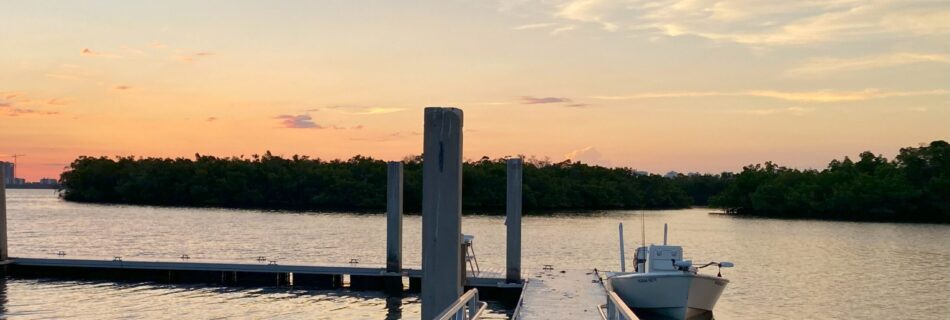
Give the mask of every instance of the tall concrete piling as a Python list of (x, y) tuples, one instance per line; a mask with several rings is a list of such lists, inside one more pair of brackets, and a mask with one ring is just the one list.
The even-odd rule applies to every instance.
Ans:
[(388, 162), (387, 167), (387, 243), (386, 273), (395, 274), (385, 277), (385, 289), (389, 292), (401, 292), (403, 288), (402, 275), (402, 225), (403, 203), (403, 164), (400, 162)]
[(423, 221), (422, 236), (422, 319), (433, 319), (442, 311), (454, 303), (462, 293), (463, 266), (460, 257), (461, 253), (462, 153), (463, 148), (462, 139), (463, 113), (461, 109), (431, 107), (425, 109), (424, 132), (422, 217)]
[(0, 169), (0, 262), (6, 261), (9, 257), (8, 253), (7, 232), (6, 198), (5, 181), (4, 172)]
[(523, 159), (519, 158), (507, 159), (507, 185), (506, 208), (506, 217), (505, 221), (506, 227), (506, 283), (521, 283), (521, 229), (522, 207), (522, 183)]

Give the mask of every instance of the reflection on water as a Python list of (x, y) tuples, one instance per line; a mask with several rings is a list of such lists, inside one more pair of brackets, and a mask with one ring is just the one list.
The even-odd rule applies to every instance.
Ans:
[[(151, 283), (127, 283), (33, 279), (9, 279), (2, 282), (13, 298), (8, 311), (4, 311), (2, 315), (12, 318), (85, 319), (137, 318), (146, 319), (234, 318), (263, 319), (419, 319), (421, 310), (418, 295), (388, 296), (380, 292), (362, 292), (343, 290), (299, 290), (280, 288), (254, 288), (212, 287), (200, 285), (167, 285)], [(505, 312), (497, 305), (489, 305), (489, 319), (505, 319)]]
[(178, 285), (161, 285), (150, 283), (127, 284), (123, 283), (34, 280), (7, 280), (8, 291), (14, 298), (6, 315), (13, 318), (43, 318), (54, 319), (73, 318), (92, 319), (115, 318), (175, 319), (190, 318), (238, 318), (331, 319), (377, 319), (385, 313), (387, 319), (401, 319), (403, 313), (409, 318), (419, 318), (418, 296), (389, 297), (377, 292), (315, 291), (266, 288), (234, 288)]
[[(947, 319), (950, 309), (950, 226), (938, 225), (740, 219), (710, 215), (706, 209), (646, 212), (647, 242), (662, 242), (662, 223), (670, 223), (670, 242), (684, 247), (686, 257), (696, 262), (727, 260), (737, 265), (722, 272), (732, 281), (716, 307), (716, 319)], [(13, 256), (53, 256), (62, 249), (71, 256), (124, 257), (128, 259), (174, 258), (187, 253), (193, 260), (212, 259), (251, 261), (258, 256), (274, 257), (284, 263), (346, 263), (353, 257), (365, 264), (384, 264), (385, 255), (385, 220), (383, 215), (280, 213), (254, 211), (89, 205), (62, 202), (47, 190), (8, 190), (9, 248)], [(5, 313), (20, 318), (235, 318), (410, 319), (419, 317), (418, 296), (397, 297), (340, 291), (301, 291), (285, 289), (251, 289), (23, 280), (7, 280), (3, 293)], [(628, 258), (640, 240), (638, 212), (623, 211), (580, 217), (526, 217), (523, 223), (523, 267), (529, 269), (552, 263), (558, 269), (618, 270), (616, 222), (627, 222)], [(502, 217), (466, 216), (463, 222), (463, 232), (475, 235), (474, 245), (482, 269), (504, 267), (504, 226)], [(421, 221), (418, 216), (404, 218), (404, 254), (407, 267), (420, 265)]]
[(4, 278), (0, 278), (0, 315), (6, 314), (7, 312), (7, 280)]
[(386, 298), (386, 311), (387, 309), (386, 318), (387, 320), (391, 320), (402, 319), (402, 298), (400, 297), (391, 296)]

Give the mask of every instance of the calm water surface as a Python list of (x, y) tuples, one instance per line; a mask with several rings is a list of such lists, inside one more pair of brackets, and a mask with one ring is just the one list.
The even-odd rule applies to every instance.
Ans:
[[(645, 211), (646, 242), (662, 242), (662, 223), (670, 223), (670, 242), (683, 245), (687, 257), (694, 261), (731, 260), (737, 266), (722, 273), (732, 281), (716, 308), (716, 319), (950, 319), (950, 225), (827, 222), (732, 218), (708, 214), (708, 209)], [(50, 257), (62, 250), (73, 256), (136, 259), (170, 259), (187, 253), (195, 262), (202, 259), (251, 261), (261, 255), (286, 263), (344, 263), (355, 257), (363, 264), (384, 264), (385, 255), (385, 220), (383, 215), (290, 213), (213, 209), (190, 209), (76, 204), (61, 201), (50, 190), (7, 190), (9, 243), (11, 256)], [(31, 319), (182, 318), (418, 319), (420, 310), (418, 296), (388, 297), (379, 293), (274, 289), (244, 289), (197, 286), (32, 280), (8, 280), (0, 283), (0, 317)], [(523, 222), (523, 267), (533, 269), (549, 263), (560, 269), (618, 269), (616, 223), (625, 222), (629, 258), (640, 239), (640, 211), (614, 211), (582, 217), (526, 217)], [(463, 232), (475, 235), (475, 249), (482, 268), (503, 268), (505, 228), (502, 217), (468, 216), (463, 219)], [(421, 218), (408, 215), (404, 221), (404, 257), (406, 266), (420, 265)], [(504, 311), (496, 306), (494, 316), (503, 318)]]

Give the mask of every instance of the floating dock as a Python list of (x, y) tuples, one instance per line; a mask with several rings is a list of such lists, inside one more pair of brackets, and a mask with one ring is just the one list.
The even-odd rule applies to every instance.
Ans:
[(607, 298), (605, 289), (597, 273), (593, 270), (556, 270), (552, 268), (546, 268), (542, 270), (535, 271), (527, 277), (523, 290), (516, 317), (525, 320), (556, 319), (596, 320), (603, 319), (599, 310), (599, 306), (605, 303)]
[[(48, 258), (36, 257), (12, 257), (6, 262), (7, 274), (14, 277), (32, 278), (41, 277), (92, 280), (147, 281), (166, 283), (199, 283), (213, 285), (259, 286), (291, 286), (304, 288), (327, 289), (347, 288), (355, 290), (376, 290), (394, 292), (410, 291), (415, 293), (420, 290), (422, 271), (417, 268), (405, 268), (399, 273), (386, 272), (386, 266), (364, 265), (358, 263), (313, 265), (299, 264), (283, 264), (263, 259), (258, 263), (227, 261), (156, 260), (148, 261), (117, 258), (109, 259)], [(517, 300), (521, 293), (522, 285), (506, 283), (504, 269), (480, 271), (476, 273), (468, 272), (465, 282), (466, 288), (477, 288), (487, 298), (503, 301)]]
[[(264, 260), (258, 263), (223, 261), (128, 260), (116, 257), (112, 259), (47, 258), (38, 257), (13, 257), (6, 261), (7, 275), (16, 278), (54, 278), (84, 280), (134, 281), (151, 281), (161, 283), (201, 284), (231, 286), (268, 287), (290, 286), (308, 289), (329, 289), (372, 290), (394, 292), (420, 292), (422, 271), (416, 268), (405, 268), (399, 273), (387, 272), (384, 265), (338, 264), (313, 265), (297, 264), (285, 264)], [(564, 270), (546, 266), (545, 268), (525, 270), (523, 284), (506, 283), (506, 270), (501, 268), (466, 273), (465, 289), (478, 289), (482, 298), (502, 302), (515, 308), (513, 319), (533, 320), (540, 319), (574, 319), (602, 319), (599, 308), (607, 299), (606, 291), (596, 270)]]

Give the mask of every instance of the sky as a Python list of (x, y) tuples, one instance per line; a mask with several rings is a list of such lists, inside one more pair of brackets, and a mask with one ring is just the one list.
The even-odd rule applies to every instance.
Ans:
[(392, 161), (421, 153), (423, 107), (450, 106), (464, 109), (464, 157), (472, 159), (521, 155), (554, 161), (569, 159), (599, 165), (628, 167), (656, 173), (738, 171), (745, 165), (770, 161), (796, 168), (824, 168), (831, 159), (852, 156), (866, 150), (892, 157), (901, 148), (950, 138), (950, 1), (847, 0), (799, 1), (579, 0), (229, 1), (7, 1), (0, 15), (0, 156), (20, 153), (18, 176), (30, 180), (56, 176), (77, 156), (114, 156), (193, 157), (195, 153), (220, 156), (263, 154), (300, 155), (329, 159), (365, 155)]

